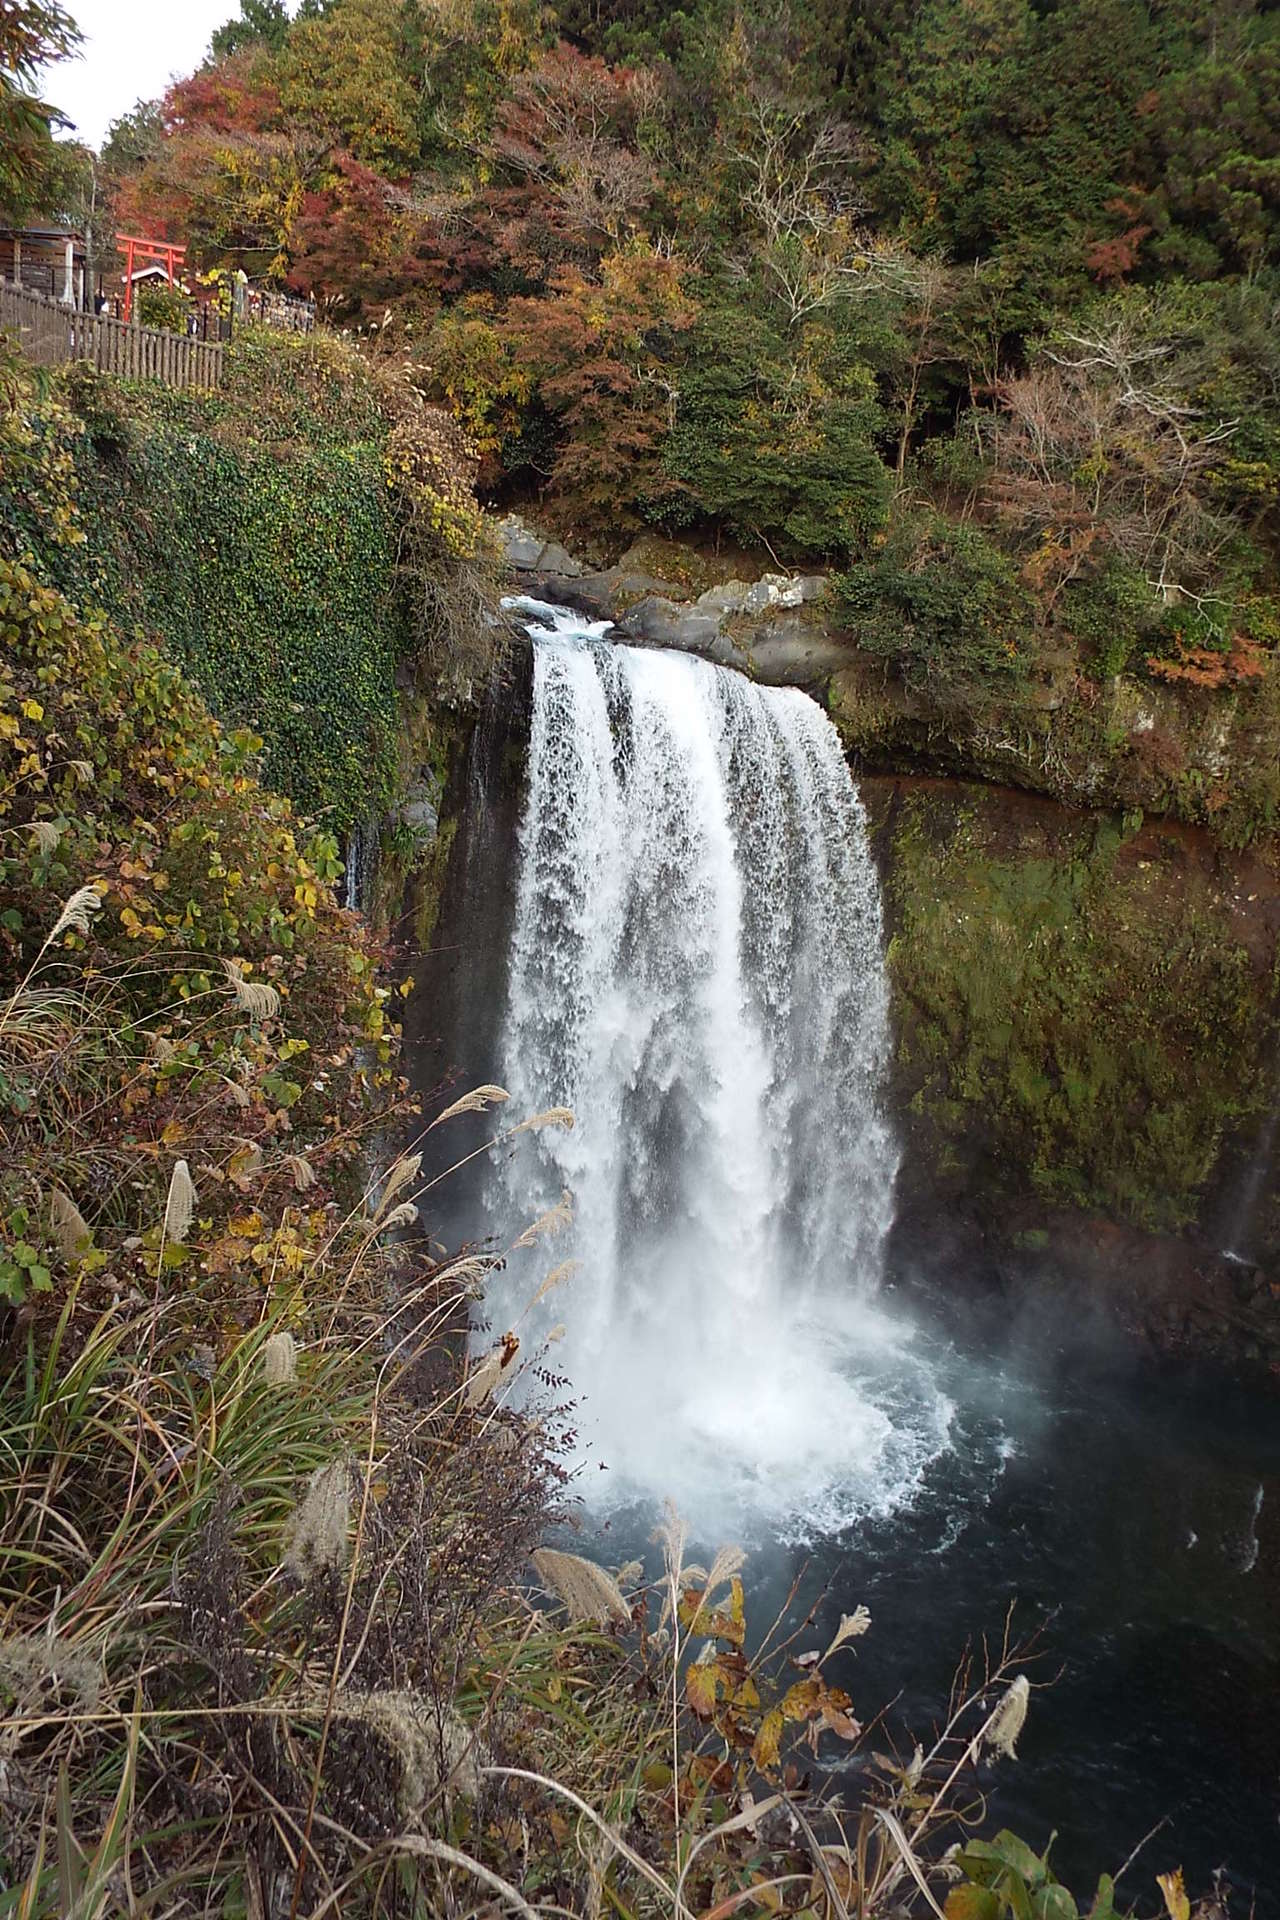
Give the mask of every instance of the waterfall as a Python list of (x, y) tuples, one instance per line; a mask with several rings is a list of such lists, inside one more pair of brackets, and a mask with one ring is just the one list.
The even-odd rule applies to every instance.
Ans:
[[(499, 1072), (518, 1116), (556, 1105), (572, 1109), (576, 1125), (518, 1137), (495, 1166), (489, 1213), (513, 1234), (569, 1192), (574, 1218), (563, 1239), (517, 1252), (489, 1295), (486, 1311), (536, 1349), (554, 1319), (565, 1327), (556, 1358), (578, 1399), (583, 1451), (606, 1468), (610, 1500), (674, 1495), (695, 1508), (766, 1513), (773, 1528), (828, 1529), (904, 1500), (946, 1441), (950, 1408), (877, 1296), (898, 1153), (880, 1098), (890, 1045), (879, 889), (862, 806), (830, 720), (804, 692), (766, 688), (687, 655), (605, 644), (600, 630), (562, 611), (522, 602), (535, 648), (532, 730)], [(580, 1263), (529, 1316), (524, 1306), (549, 1268), (568, 1259)]]
[(370, 815), (365, 820), (353, 823), (348, 832), (344, 850), (344, 871), (342, 887), (342, 904), (350, 911), (366, 911), (371, 901), (379, 847), (379, 822), (376, 815)]

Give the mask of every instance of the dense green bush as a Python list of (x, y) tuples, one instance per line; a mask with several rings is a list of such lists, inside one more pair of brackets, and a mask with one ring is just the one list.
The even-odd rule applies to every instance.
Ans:
[(665, 453), (665, 469), (695, 513), (720, 522), (741, 539), (768, 542), (792, 557), (850, 557), (883, 522), (890, 492), (889, 477), (876, 449), (885, 424), (870, 369), (822, 331), (814, 328), (803, 380), (796, 381), (791, 357), (795, 344), (782, 341), (770, 326), (749, 313), (716, 310), (697, 329), (689, 364), (681, 375), (679, 414)]
[(1009, 557), (976, 527), (931, 518), (897, 523), (873, 558), (852, 567), (837, 583), (838, 604), (860, 647), (893, 659), (908, 680), (961, 683), (1026, 674), (1031, 661), (1034, 633), (1034, 604)]
[[(386, 464), (393, 412), (370, 369), (341, 343), (246, 335), (230, 357), (227, 386), (212, 396), (123, 387), (79, 366), (10, 415), (7, 485), (0, 499), (0, 530), (10, 551), (81, 605), (97, 605), (127, 627), (139, 627), (187, 671), (221, 720), (262, 735), (266, 781), (335, 832), (389, 804), (396, 774), (396, 664), (411, 643), (410, 607), (400, 577), (401, 503)], [(84, 511), (64, 539), (76, 501)]]
[(1159, 608), (1146, 581), (1138, 570), (1113, 558), (1104, 568), (1069, 584), (1064, 590), (1059, 615), (1061, 624), (1083, 647), (1085, 660), (1092, 676), (1105, 680), (1125, 671), (1133, 660), (1145, 651), (1144, 643), (1158, 620)]
[(138, 323), (145, 327), (185, 333), (189, 301), (179, 288), (167, 285), (145, 285), (137, 289), (136, 300)]

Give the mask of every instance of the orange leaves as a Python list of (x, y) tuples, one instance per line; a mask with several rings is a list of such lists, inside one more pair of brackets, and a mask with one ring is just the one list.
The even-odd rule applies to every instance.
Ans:
[(745, 1636), (745, 1602), (741, 1579), (736, 1575), (730, 1579), (727, 1607), (707, 1609), (705, 1589), (687, 1588), (681, 1595), (679, 1610), (680, 1623), (687, 1631), (706, 1635), (710, 1638), (726, 1641), (730, 1646), (741, 1649)]
[(1180, 648), (1178, 658), (1169, 660), (1150, 655), (1146, 661), (1147, 670), (1156, 678), (1173, 683), (1178, 682), (1213, 689), (1263, 678), (1268, 671), (1268, 654), (1245, 635), (1232, 634), (1227, 652), (1194, 646)]
[(820, 1704), (819, 1711), (824, 1726), (841, 1738), (851, 1742), (860, 1737), (862, 1725), (846, 1710), (851, 1704), (850, 1697), (840, 1690), (834, 1689), (829, 1691)]
[(712, 1718), (718, 1706), (731, 1710), (753, 1711), (760, 1707), (760, 1696), (749, 1664), (736, 1649), (729, 1649), (691, 1663), (686, 1674), (686, 1696), (692, 1709), (702, 1718)]
[(689, 1588), (681, 1597), (680, 1618), (691, 1631), (711, 1633), (723, 1643), (714, 1652), (715, 1640), (708, 1640), (701, 1654), (685, 1671), (685, 1698), (697, 1718), (712, 1724), (731, 1749), (750, 1754), (751, 1766), (768, 1775), (781, 1764), (782, 1750), (788, 1727), (804, 1728), (804, 1738), (815, 1752), (824, 1730), (850, 1742), (860, 1737), (861, 1727), (850, 1711), (851, 1701), (846, 1692), (829, 1686), (820, 1672), (808, 1672), (766, 1707), (761, 1697), (754, 1669), (740, 1648), (745, 1635), (740, 1580), (733, 1578), (728, 1609), (706, 1612), (701, 1591)]
[(816, 1674), (791, 1686), (781, 1703), (781, 1711), (788, 1722), (808, 1724), (812, 1736), (824, 1728), (849, 1741), (857, 1740), (861, 1733), (861, 1726), (848, 1711), (851, 1705), (850, 1696), (841, 1689), (829, 1688), (821, 1675)]
[(999, 1920), (1000, 1902), (990, 1889), (972, 1883), (951, 1889), (947, 1896), (945, 1906), (946, 1920)]

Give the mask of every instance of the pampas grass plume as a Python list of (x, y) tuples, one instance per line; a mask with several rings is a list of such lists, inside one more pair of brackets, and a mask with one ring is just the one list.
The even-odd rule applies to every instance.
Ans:
[(74, 931), (87, 939), (91, 931), (92, 916), (101, 910), (102, 898), (96, 887), (89, 885), (77, 889), (65, 902), (49, 937), (51, 941), (67, 931)]
[(100, 1697), (103, 1676), (100, 1662), (72, 1646), (51, 1625), (43, 1631), (0, 1638), (0, 1680), (21, 1699), (25, 1695), (39, 1692), (46, 1683), (51, 1683), (61, 1692), (73, 1698), (80, 1707), (92, 1713)]
[(491, 1394), (514, 1359), (520, 1344), (513, 1336), (509, 1336), (489, 1352), (471, 1372), (464, 1386), (463, 1399), (466, 1407), (473, 1410), (479, 1407)]
[(346, 1459), (337, 1459), (315, 1470), (290, 1525), (284, 1564), (290, 1573), (302, 1581), (318, 1571), (340, 1568), (347, 1553), (350, 1495), (350, 1471)]
[(479, 1763), (487, 1757), (484, 1747), (452, 1708), (441, 1713), (428, 1698), (405, 1690), (384, 1690), (367, 1693), (339, 1691), (334, 1707), (334, 1718), (362, 1723), (376, 1733), (395, 1755), (399, 1768), (398, 1807), (403, 1818), (410, 1820), (430, 1797), (444, 1787), (474, 1798), (480, 1787)]
[(239, 963), (224, 958), (222, 963), (237, 1006), (255, 1020), (264, 1020), (274, 1017), (279, 1010), (280, 996), (275, 988), (266, 983), (247, 980)]
[(611, 1620), (622, 1626), (631, 1625), (630, 1610), (616, 1580), (602, 1568), (582, 1557), (543, 1547), (531, 1554), (531, 1562), (545, 1588), (562, 1600), (572, 1621), (605, 1623)]
[(567, 1130), (572, 1130), (575, 1124), (575, 1117), (572, 1109), (565, 1107), (554, 1107), (532, 1115), (512, 1128), (510, 1132), (514, 1135), (533, 1130), (539, 1130), (549, 1127), (561, 1127)]
[(296, 1381), (298, 1346), (292, 1335), (286, 1330), (281, 1330), (270, 1336), (263, 1344), (260, 1357), (262, 1375), (267, 1384), (276, 1386), (291, 1384)]
[(571, 1194), (567, 1190), (562, 1193), (560, 1201), (537, 1219), (513, 1242), (513, 1250), (532, 1247), (540, 1238), (553, 1236), (571, 1223), (573, 1215), (573, 1206)]
[(737, 1545), (724, 1545), (717, 1551), (707, 1577), (702, 1605), (709, 1605), (719, 1588), (738, 1574), (746, 1563), (746, 1553)]
[(526, 1311), (530, 1311), (535, 1307), (552, 1291), (580, 1270), (582, 1263), (574, 1258), (560, 1263), (550, 1271), (532, 1298)]
[(291, 1173), (295, 1190), (299, 1192), (306, 1192), (317, 1184), (317, 1176), (313, 1167), (303, 1155), (294, 1154), (286, 1156), (284, 1164), (288, 1167)]
[(417, 1222), (420, 1212), (414, 1203), (405, 1201), (399, 1204), (389, 1213), (381, 1223), (381, 1230), (387, 1232), (413, 1225)]
[(446, 1283), (478, 1298), (483, 1290), (484, 1284), (492, 1268), (490, 1261), (474, 1256), (467, 1256), (437, 1272), (433, 1278), (440, 1286)]
[(688, 1536), (687, 1525), (673, 1502), (668, 1498), (664, 1503), (664, 1514), (662, 1520), (651, 1535), (652, 1542), (661, 1546), (665, 1564), (668, 1574), (679, 1574), (682, 1568), (684, 1551)]
[(504, 1104), (510, 1097), (507, 1091), (499, 1086), (488, 1084), (474, 1089), (447, 1107), (431, 1124), (431, 1129), (463, 1113), (484, 1111), (491, 1106)]
[(168, 1192), (163, 1225), (164, 1237), (179, 1244), (185, 1241), (193, 1220), (198, 1196), (185, 1158), (175, 1162)]
[(985, 1745), (1012, 1760), (1016, 1760), (1016, 1742), (1024, 1726), (1029, 1702), (1030, 1684), (1025, 1675), (1019, 1675), (1012, 1683), (988, 1721), (982, 1737)]
[(869, 1611), (865, 1606), (859, 1605), (852, 1614), (842, 1614), (837, 1632), (822, 1657), (824, 1661), (841, 1646), (851, 1639), (865, 1634), (870, 1629), (871, 1619)]
[(61, 829), (55, 822), (40, 820), (30, 822), (30, 830), (39, 853), (46, 857), (55, 852), (61, 838)]
[(398, 1158), (393, 1164), (387, 1174), (375, 1213), (375, 1219), (380, 1218), (398, 1192), (416, 1178), (422, 1163), (421, 1152)]
[(63, 1257), (69, 1261), (79, 1259), (89, 1248), (92, 1238), (91, 1231), (75, 1203), (60, 1188), (53, 1188), (50, 1195), (50, 1210), (52, 1230)]

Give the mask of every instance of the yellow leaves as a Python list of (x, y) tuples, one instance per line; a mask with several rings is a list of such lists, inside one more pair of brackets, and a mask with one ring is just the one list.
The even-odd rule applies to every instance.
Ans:
[(305, 880), (297, 883), (294, 888), (293, 895), (295, 903), (309, 914), (313, 915), (318, 904), (319, 897), (317, 888), (312, 882)]
[(21, 702), (20, 711), (24, 719), (38, 722), (44, 718), (44, 707), (33, 698), (26, 698)]
[(246, 1187), (250, 1176), (261, 1168), (262, 1154), (256, 1143), (247, 1143), (230, 1156), (227, 1167), (228, 1176), (242, 1191)]
[(762, 1771), (767, 1771), (777, 1766), (780, 1756), (780, 1746), (785, 1723), (783, 1711), (773, 1707), (762, 1719), (752, 1747), (752, 1757), (755, 1765)]
[(818, 1708), (824, 1689), (820, 1679), (814, 1678), (795, 1683), (788, 1690), (781, 1703), (781, 1710), (785, 1719), (795, 1722), (804, 1722)]
[(715, 1710), (720, 1675), (715, 1661), (691, 1663), (686, 1673), (686, 1696), (693, 1711), (701, 1718), (710, 1718)]
[[(144, 921), (135, 908), (129, 904), (121, 909), (119, 917), (121, 924), (129, 939), (133, 940), (145, 935), (154, 942), (165, 939), (165, 929), (155, 919)], [(144, 901), (143, 906), (149, 905)]]
[(231, 1235), (240, 1239), (257, 1240), (262, 1233), (264, 1224), (262, 1213), (255, 1210), (249, 1213), (233, 1215), (228, 1224), (228, 1230)]
[(1190, 1920), (1191, 1908), (1184, 1884), (1183, 1871), (1179, 1868), (1156, 1877), (1163, 1896), (1168, 1920)]
[(997, 1897), (990, 1889), (976, 1885), (963, 1885), (952, 1889), (947, 1896), (945, 1904), (945, 1920), (997, 1920), (1000, 1912), (1000, 1903)]

